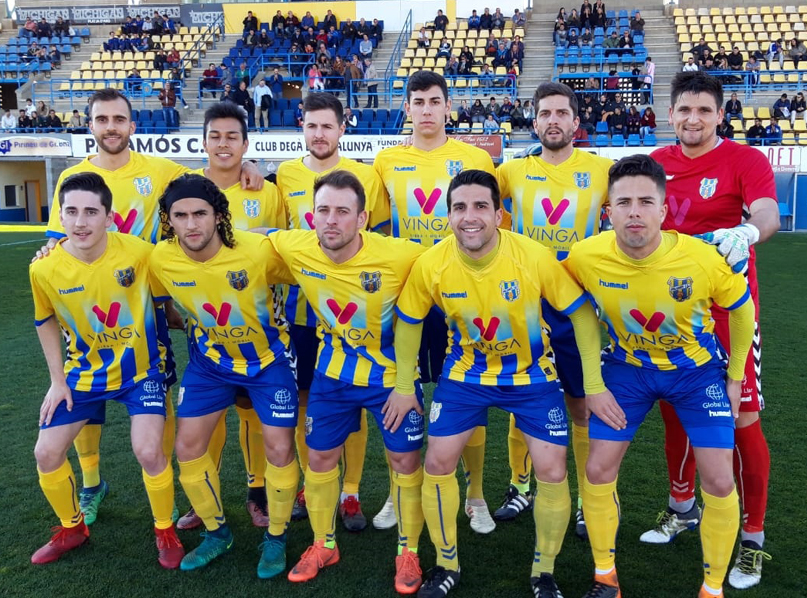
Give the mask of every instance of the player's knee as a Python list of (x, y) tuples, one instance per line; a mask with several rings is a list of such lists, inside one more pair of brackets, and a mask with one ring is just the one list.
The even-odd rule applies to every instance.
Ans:
[(44, 472), (50, 472), (56, 470), (63, 463), (66, 458), (66, 451), (60, 449), (40, 440), (35, 444), (34, 453), (38, 469)]
[(160, 443), (148, 443), (144, 442), (133, 446), (134, 453), (139, 463), (144, 470), (151, 475), (156, 475), (165, 469), (166, 463), (166, 459)]
[(566, 477), (567, 473), (566, 462), (554, 459), (550, 461), (546, 460), (540, 464), (534, 464), (535, 474), (537, 480), (550, 483), (561, 483)]
[(401, 474), (408, 475), (417, 471), (421, 464), (419, 451), (413, 451), (405, 453), (394, 453), (388, 451), (387, 455), (391, 466), (394, 471)]
[(280, 441), (276, 440), (270, 443), (265, 443), (264, 447), (266, 455), (267, 461), (276, 467), (284, 467), (294, 460), (295, 455), (293, 439), (285, 440)]
[(175, 452), (178, 460), (185, 462), (197, 459), (201, 457), (206, 452), (207, 448), (201, 441), (186, 436), (178, 435), (175, 441)]
[(587, 462), (586, 467), (586, 476), (589, 482), (593, 484), (607, 484), (615, 481), (618, 473), (618, 468), (604, 461), (598, 460), (590, 457)]
[(431, 453), (427, 451), (424, 465), (425, 471), (431, 475), (447, 475), (453, 473), (456, 469), (457, 465), (457, 461), (445, 457), (437, 454), (433, 450)]
[(735, 486), (733, 471), (730, 470), (725, 472), (713, 473), (706, 477), (701, 474), (701, 485), (703, 490), (709, 494), (718, 497), (727, 497), (734, 490)]
[(330, 471), (337, 467), (341, 453), (342, 447), (325, 451), (320, 451), (309, 449), (309, 468), (315, 472), (322, 473)]

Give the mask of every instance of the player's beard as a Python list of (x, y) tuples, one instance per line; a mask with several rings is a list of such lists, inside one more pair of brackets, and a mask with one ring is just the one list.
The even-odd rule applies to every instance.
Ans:
[(332, 157), (338, 150), (338, 145), (332, 147), (328, 145), (328, 148), (323, 150), (322, 146), (316, 146), (312, 143), (308, 150), (312, 156), (318, 160), (324, 161)]
[(550, 141), (546, 132), (539, 133), (539, 138), (543, 147), (549, 150), (554, 151), (560, 150), (570, 145), (574, 137), (574, 131), (563, 131), (561, 128), (562, 135), (560, 140), (556, 141)]
[(115, 145), (109, 145), (103, 137), (95, 139), (100, 149), (102, 149), (106, 154), (116, 155), (121, 153), (128, 148), (130, 136), (127, 134), (122, 134), (119, 143)]
[(214, 228), (212, 232), (206, 235), (205, 231), (199, 231), (200, 237), (189, 242), (189, 240), (185, 238), (181, 238), (181, 243), (184, 248), (197, 253), (203, 251), (212, 241), (218, 232), (217, 228)]

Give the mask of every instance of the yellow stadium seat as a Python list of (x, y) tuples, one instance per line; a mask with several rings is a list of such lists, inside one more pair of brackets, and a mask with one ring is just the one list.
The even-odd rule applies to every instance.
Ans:
[(754, 6), (749, 6), (746, 11), (746, 14), (751, 15), (758, 15), (759, 11), (758, 7)]
[(760, 118), (764, 120), (770, 119), (771, 115), (769, 107), (765, 106), (760, 106), (757, 110), (757, 118)]
[(424, 65), (424, 58), (417, 57), (412, 60), (412, 68), (418, 69), (423, 67)]
[(755, 117), (754, 111), (753, 107), (748, 106), (744, 106), (742, 112), (743, 120), (744, 118), (747, 122), (749, 120), (753, 120)]
[(467, 38), (470, 39), (474, 39), (478, 38), (478, 32), (474, 29), (467, 31)]
[(408, 77), (409, 67), (402, 67), (397, 69), (396, 73), (396, 77)]
[(436, 65), (436, 62), (434, 58), (425, 58), (424, 61), (423, 67), (429, 69), (434, 69)]
[(715, 7), (714, 7), (710, 9), (710, 15), (715, 16), (719, 16), (721, 13), (719, 8)]
[(481, 134), (484, 132), (483, 125), (482, 123), (476, 122), (472, 124), (471, 131), (472, 134)]
[(675, 8), (673, 12), (673, 16), (676, 17), (680, 17), (684, 15), (684, 10), (681, 8)]

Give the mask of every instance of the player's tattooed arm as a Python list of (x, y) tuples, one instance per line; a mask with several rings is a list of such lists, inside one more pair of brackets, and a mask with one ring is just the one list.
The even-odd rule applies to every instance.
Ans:
[(53, 415), (61, 402), (66, 401), (68, 411), (72, 410), (73, 403), (71, 391), (66, 382), (61, 347), (61, 333), (56, 317), (51, 317), (37, 327), (37, 333), (48, 367), (51, 383), (42, 403), (40, 410), (39, 425), (50, 424)]

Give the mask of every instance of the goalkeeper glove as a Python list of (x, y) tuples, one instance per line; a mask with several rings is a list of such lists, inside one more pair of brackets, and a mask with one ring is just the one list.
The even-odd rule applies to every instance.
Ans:
[(735, 273), (743, 272), (747, 266), (750, 255), (750, 246), (759, 240), (760, 232), (754, 225), (746, 223), (730, 229), (720, 229), (697, 236), (707, 243), (715, 245), (719, 253), (725, 257), (727, 263)]

